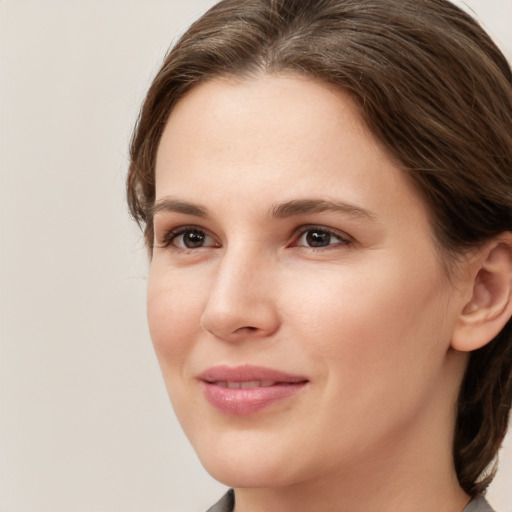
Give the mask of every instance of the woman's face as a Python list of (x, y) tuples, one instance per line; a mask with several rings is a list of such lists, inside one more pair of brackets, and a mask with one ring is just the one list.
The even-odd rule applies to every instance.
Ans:
[(216, 79), (195, 87), (173, 110), (159, 146), (156, 169), (155, 244), (150, 267), (148, 291), (148, 315), (151, 334), (171, 400), (182, 425), (203, 463), (213, 476), (231, 486), (284, 486), (360, 468), (383, 461), (403, 460), (420, 444), (425, 458), (449, 442), (455, 393), (463, 368), (451, 360), (450, 341), (464, 297), (439, 264), (425, 206), (406, 178), (363, 125), (350, 97), (325, 85), (297, 76), (264, 76), (243, 80)]

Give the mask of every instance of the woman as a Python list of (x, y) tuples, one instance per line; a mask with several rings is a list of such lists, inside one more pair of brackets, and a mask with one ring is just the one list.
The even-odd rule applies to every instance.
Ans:
[(482, 495), (493, 476), (490, 468), (506, 431), (512, 395), (511, 295), (512, 291), (512, 74), (504, 57), (474, 20), (446, 0), (222, 0), (191, 27), (171, 51), (148, 92), (132, 142), (127, 194), (132, 214), (144, 228), (150, 259), (148, 314), (151, 335), (169, 393), (180, 422), (206, 469), (218, 480), (234, 488), (211, 511), (491, 511)]

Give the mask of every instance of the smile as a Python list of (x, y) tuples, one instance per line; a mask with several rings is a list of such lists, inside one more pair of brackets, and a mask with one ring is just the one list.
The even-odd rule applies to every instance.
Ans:
[(309, 381), (301, 376), (288, 374), (272, 369), (247, 365), (233, 368), (222, 366), (212, 368), (200, 375), (199, 379), (202, 384), (206, 400), (216, 409), (225, 414), (244, 416), (256, 413), (276, 402), (292, 397), (302, 390)]

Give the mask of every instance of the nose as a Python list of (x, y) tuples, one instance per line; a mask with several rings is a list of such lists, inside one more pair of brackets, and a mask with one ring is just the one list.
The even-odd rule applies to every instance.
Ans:
[(212, 282), (207, 302), (200, 320), (202, 328), (221, 339), (234, 342), (244, 340), (270, 337), (279, 329), (280, 321), (276, 305), (276, 288), (269, 262), (262, 257), (250, 256), (243, 251), (232, 251), (230, 254), (226, 253), (220, 262)]

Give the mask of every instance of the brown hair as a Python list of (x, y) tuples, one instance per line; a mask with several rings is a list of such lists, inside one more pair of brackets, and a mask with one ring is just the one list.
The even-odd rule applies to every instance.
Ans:
[[(429, 205), (436, 240), (448, 260), (464, 250), (512, 228), (512, 73), (504, 57), (475, 20), (446, 0), (223, 0), (192, 25), (167, 56), (147, 95), (133, 137), (127, 187), (130, 212), (144, 229), (147, 245), (151, 250), (153, 242), (152, 208), (155, 197), (155, 160), (160, 138), (168, 117), (175, 104), (196, 84), (220, 75), (250, 75), (254, 73), (291, 71), (330, 83), (349, 92), (358, 103), (366, 125), (410, 177)], [(506, 432), (512, 399), (512, 324), (510, 320), (503, 330), (491, 343), (472, 353), (460, 391), (454, 437), (454, 463), (461, 487), (472, 496), (484, 492), (494, 473), (481, 474), (494, 460)]]

